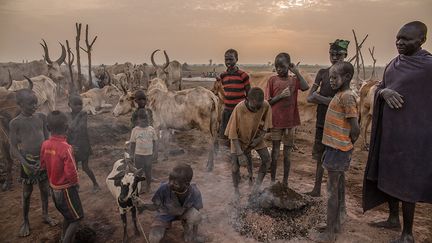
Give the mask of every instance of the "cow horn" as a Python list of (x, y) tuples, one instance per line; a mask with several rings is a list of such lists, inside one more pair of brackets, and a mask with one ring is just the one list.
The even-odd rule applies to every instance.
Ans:
[(155, 68), (159, 68), (159, 66), (155, 63), (154, 58), (154, 54), (159, 51), (161, 50), (158, 49), (154, 51), (153, 52), (151, 55), (151, 61), (153, 65)]
[(24, 78), (27, 79), (27, 80), (29, 84), (29, 85), (28, 89), (32, 90), (33, 88), (33, 81), (31, 79), (24, 75)]
[(59, 45), (60, 44), (62, 49), (62, 53), (60, 57), (60, 58), (55, 61), (56, 62), (60, 65), (65, 61), (66, 55), (66, 51), (65, 46), (61, 43), (59, 41)]
[(111, 77), (109, 73), (105, 70), (104, 69), (105, 77), (107, 76), (108, 78), (108, 83), (106, 84), (111, 85)]
[(127, 91), (125, 87), (124, 87), (122, 83), (120, 85), (125, 96), (126, 94), (127, 96)]
[(124, 170), (120, 172), (119, 173), (112, 177), (108, 178), (108, 180), (119, 180), (123, 178), (126, 173), (126, 171)]
[(7, 91), (11, 86), (12, 84), (12, 79), (11, 74), (9, 69), (8, 68), (9, 79), (8, 83), (5, 87)]
[(44, 56), (45, 61), (49, 64), (52, 64), (52, 62), (49, 57), (49, 54), (47, 45), (44, 39), (41, 40), (44, 42), (39, 44), (43, 47), (45, 55)]
[(165, 70), (169, 65), (170, 61), (168, 56), (165, 50), (164, 49), (164, 54), (166, 61), (165, 65), (164, 65), (163, 69), (165, 72)]

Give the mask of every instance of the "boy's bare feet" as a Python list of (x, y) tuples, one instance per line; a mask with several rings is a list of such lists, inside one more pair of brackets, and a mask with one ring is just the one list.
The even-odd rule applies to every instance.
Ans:
[(315, 240), (316, 242), (323, 243), (332, 243), (336, 241), (336, 235), (327, 231), (324, 232), (319, 234)]
[(391, 243), (413, 243), (415, 242), (413, 236), (411, 235), (406, 234), (402, 234), (400, 238), (398, 239), (394, 239), (396, 240), (391, 241)]
[(312, 197), (320, 197), (321, 195), (322, 194), (318, 191), (312, 190), (311, 192), (307, 192), (306, 195), (308, 195)]
[(46, 224), (47, 224), (52, 227), (57, 225), (57, 221), (53, 219), (47, 215), (45, 216), (43, 216), (43, 218), (42, 222)]
[(22, 225), (21, 226), (19, 233), (20, 238), (21, 237), (25, 237), (30, 235), (30, 228), (29, 223), (28, 221), (24, 221)]
[(2, 186), (2, 190), (5, 191), (11, 190), (12, 188), (12, 183), (8, 181), (5, 181)]

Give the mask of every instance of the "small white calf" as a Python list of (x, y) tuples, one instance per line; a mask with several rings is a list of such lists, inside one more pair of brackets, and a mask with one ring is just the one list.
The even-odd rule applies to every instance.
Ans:
[(139, 236), (139, 231), (137, 226), (136, 211), (136, 207), (133, 202), (134, 198), (138, 197), (138, 193), (140, 189), (140, 182), (145, 180), (145, 178), (141, 176), (141, 169), (137, 170), (133, 165), (127, 152), (124, 159), (117, 160), (114, 164), (111, 173), (107, 176), (106, 181), (107, 186), (110, 191), (114, 197), (116, 199), (120, 214), (123, 224), (123, 242), (127, 242), (128, 238), (127, 233), (127, 218), (126, 213), (130, 210), (132, 215), (132, 219), (134, 224), (135, 234)]

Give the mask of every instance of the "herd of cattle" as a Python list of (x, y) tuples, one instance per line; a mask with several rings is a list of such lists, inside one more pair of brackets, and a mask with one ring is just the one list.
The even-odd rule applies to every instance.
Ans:
[[(158, 66), (154, 60), (154, 55), (160, 50), (155, 50), (151, 55), (152, 67), (145, 64), (139, 65), (134, 65), (130, 63), (117, 64), (109, 66), (101, 65), (92, 69), (97, 80), (97, 87), (80, 94), (83, 100), (83, 109), (93, 115), (109, 111), (116, 117), (126, 114), (132, 110), (135, 106), (133, 94), (138, 89), (146, 89), (147, 97), (147, 105), (153, 112), (154, 125), (157, 130), (165, 130), (169, 129), (186, 130), (197, 128), (210, 135), (207, 169), (212, 171), (218, 125), (223, 104), (223, 90), (220, 80), (215, 81), (212, 91), (199, 86), (191, 89), (181, 90), (182, 70), (181, 64), (177, 61), (170, 61), (166, 51), (164, 54), (166, 61), (163, 66)], [(20, 89), (29, 87), (29, 83), (33, 83), (32, 88), (38, 99), (38, 111), (45, 113), (56, 109), (56, 100), (59, 95), (63, 96), (68, 94), (67, 90), (69, 79), (68, 70), (62, 65), (66, 56), (65, 48), (61, 44), (62, 54), (55, 62), (50, 59), (47, 45), (44, 41), (42, 45), (44, 52), (44, 60), (34, 61), (27, 63), (0, 63), (0, 153), (6, 160), (7, 169), (11, 169), (12, 161), (9, 154), (8, 133), (8, 122), (19, 113), (15, 100), (15, 91)], [(359, 102), (361, 109), (361, 116), (362, 134), (366, 137), (369, 122), (372, 114), (373, 94), (376, 81), (367, 81), (359, 90)], [(120, 98), (115, 106), (108, 103), (108, 99), (116, 96)], [(24, 80), (24, 75), (32, 78)], [(168, 91), (176, 88), (180, 91)]]

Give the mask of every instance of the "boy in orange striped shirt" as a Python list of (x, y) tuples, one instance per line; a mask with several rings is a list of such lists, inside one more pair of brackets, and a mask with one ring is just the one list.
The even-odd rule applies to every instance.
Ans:
[(336, 94), (332, 99), (329, 105), (326, 115), (322, 142), (326, 147), (323, 157), (323, 166), (328, 172), (328, 181), (327, 228), (318, 238), (317, 242), (334, 242), (336, 239), (336, 235), (340, 230), (341, 221), (343, 221), (346, 212), (344, 207), (345, 203), (345, 178), (344, 174), (349, 168), (354, 143), (358, 139), (360, 131), (358, 121), (358, 110), (355, 95), (350, 88), (350, 82), (354, 73), (354, 67), (348, 62), (339, 62), (330, 67), (330, 85), (333, 90), (337, 90)]

